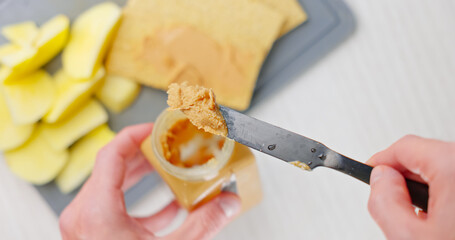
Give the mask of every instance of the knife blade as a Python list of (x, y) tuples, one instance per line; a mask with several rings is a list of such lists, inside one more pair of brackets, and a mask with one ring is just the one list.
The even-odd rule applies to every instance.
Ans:
[[(256, 119), (223, 106), (218, 107), (225, 120), (228, 129), (228, 133), (227, 137), (239, 143), (292, 164), (306, 170), (311, 170), (320, 166), (331, 168), (358, 179), (369, 184), (372, 167), (349, 158), (332, 150), (321, 143), (314, 140), (284, 129)], [(418, 182), (412, 180), (406, 179), (407, 185), (413, 204), (427, 212), (428, 198), (428, 185)]]

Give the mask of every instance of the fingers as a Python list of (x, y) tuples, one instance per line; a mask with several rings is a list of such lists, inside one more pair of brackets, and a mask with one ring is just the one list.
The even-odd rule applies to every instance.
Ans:
[(138, 151), (137, 154), (131, 162), (127, 165), (127, 169), (125, 175), (122, 187), (122, 190), (125, 191), (127, 190), (141, 180), (146, 174), (150, 173), (153, 169), (153, 168), (145, 157), (142, 153), (143, 152)]
[(455, 166), (448, 166), (454, 164), (453, 158), (454, 152), (451, 147), (450, 143), (440, 141), (431, 139), (427, 139), (410, 135), (404, 137), (385, 150), (374, 155), (367, 163), (373, 166), (382, 165), (388, 165), (402, 172), (408, 170), (411, 172), (421, 176), (425, 181), (430, 182), (443, 172), (446, 171), (453, 171)]
[(150, 135), (153, 127), (153, 123), (147, 123), (143, 124), (135, 125), (124, 128), (115, 138), (105, 147), (109, 149), (114, 153), (119, 155), (124, 158), (130, 156), (135, 153), (137, 149), (138, 149), (145, 138)]
[[(368, 208), (373, 218), (381, 228), (388, 238), (393, 239), (412, 239), (412, 236), (407, 236), (416, 230), (417, 230), (420, 224), (420, 219), (416, 216), (414, 208), (411, 203), (411, 200), (406, 185), (405, 179), (399, 172), (392, 168), (384, 165), (381, 165), (374, 168), (372, 172), (370, 181), (371, 189), (370, 198), (368, 204)], [(398, 226), (400, 226), (400, 230), (396, 230)]]
[(171, 239), (186, 239), (190, 240), (197, 239), (211, 239), (226, 225), (237, 215), (241, 208), (241, 203), (239, 198), (235, 194), (229, 193), (221, 193), (219, 196), (189, 214), (186, 220), (180, 228), (168, 236)]
[(425, 220), (425, 218), (426, 220), (428, 216), (427, 213), (423, 212), (421, 209), (417, 209), (416, 215), (421, 219)]
[(136, 221), (149, 231), (153, 233), (161, 230), (170, 224), (174, 219), (178, 213), (178, 212), (180, 208), (178, 204), (174, 201), (173, 201), (163, 209), (157, 213), (151, 216), (142, 218), (135, 218)]
[(100, 150), (93, 170), (92, 177), (97, 180), (95, 182), (103, 187), (101, 188), (110, 188), (121, 189), (124, 180), (128, 162), (127, 164), (126, 160), (134, 159), (135, 154), (140, 150), (140, 145), (145, 138), (149, 135), (153, 127), (153, 123), (147, 123), (128, 127), (121, 131), (113, 140)]

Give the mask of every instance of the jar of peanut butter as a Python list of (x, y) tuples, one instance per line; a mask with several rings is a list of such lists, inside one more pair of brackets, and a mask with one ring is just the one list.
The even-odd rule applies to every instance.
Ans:
[(142, 143), (141, 150), (154, 168), (171, 189), (180, 205), (190, 211), (210, 200), (218, 194), (227, 186), (238, 194), (242, 202), (242, 212), (261, 202), (262, 194), (257, 166), (254, 157), (249, 148), (237, 143), (230, 139), (200, 130), (190, 123), (186, 116), (180, 110), (164, 110), (157, 119), (151, 135)]

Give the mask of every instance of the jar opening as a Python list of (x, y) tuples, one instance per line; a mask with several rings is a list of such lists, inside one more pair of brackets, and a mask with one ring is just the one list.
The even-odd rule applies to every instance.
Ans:
[(196, 166), (203, 165), (217, 156), (219, 157), (226, 138), (220, 136), (211, 134), (199, 129), (195, 126), (187, 119), (182, 119), (176, 121), (167, 131), (161, 135), (160, 140), (163, 151), (164, 158), (173, 165), (184, 168), (190, 168)]
[(156, 122), (152, 135), (152, 147), (155, 155), (160, 163), (167, 172), (174, 176), (184, 180), (197, 181), (208, 180), (216, 176), (221, 168), (227, 163), (232, 153), (234, 142), (230, 139), (205, 132), (196, 128), (195, 126), (191, 124), (184, 114), (178, 110), (172, 111), (166, 110), (161, 113)]

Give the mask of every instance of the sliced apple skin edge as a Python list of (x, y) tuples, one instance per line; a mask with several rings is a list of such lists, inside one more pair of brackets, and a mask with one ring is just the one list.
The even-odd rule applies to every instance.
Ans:
[(32, 56), (24, 61), (20, 64), (11, 68), (4, 66), (3, 65), (0, 71), (0, 82), (3, 82), (5, 84), (9, 84), (19, 80), (23, 77), (32, 72), (38, 69), (47, 63), (57, 55), (63, 48), (66, 44), (68, 40), (69, 34), (69, 19), (63, 15), (59, 15), (48, 21), (57, 20), (61, 21), (63, 25), (61, 31), (47, 41), (42, 42), (37, 39), (40, 43), (36, 47), (36, 53)]
[(72, 192), (84, 182), (88, 177), (92, 171), (99, 150), (103, 147), (115, 137), (115, 133), (110, 130), (107, 124), (103, 124), (82, 138), (70, 148), (69, 161), (57, 177), (55, 182), (62, 193), (66, 194)]
[[(61, 121), (69, 116), (74, 112), (81, 106), (89, 100), (93, 93), (101, 87), (104, 81), (105, 70), (101, 67), (90, 81), (93, 82), (80, 82), (68, 80), (72, 82), (66, 83), (59, 83), (57, 80), (57, 86), (59, 92), (56, 100), (48, 113), (43, 117), (43, 121), (47, 123), (55, 123)], [(65, 106), (61, 105), (65, 96), (66, 89), (73, 87), (78, 87), (79, 84), (86, 84), (87, 88), (73, 96), (72, 97)]]
[(19, 125), (36, 123), (39, 120), (48, 112), (56, 95), (56, 86), (51, 76), (43, 70), (39, 70), (25, 77), (21, 81), (17, 81), (11, 84), (6, 85), (0, 84), (0, 91), (2, 91), (14, 123)]
[(42, 126), (44, 135), (55, 150), (66, 149), (79, 139), (91, 131), (104, 123), (106, 123), (108, 119), (108, 114), (101, 104), (96, 100), (92, 98), (86, 105), (81, 107), (74, 115), (59, 122), (52, 124), (43, 123)]
[(53, 180), (58, 174), (67, 162), (69, 155), (68, 150), (63, 150), (57, 151), (53, 149), (43, 136), (39, 127), (38, 126), (29, 140), (24, 144), (18, 148), (5, 152), (4, 155), (6, 162), (12, 172), (22, 179), (36, 185), (43, 185)]
[(28, 140), (32, 134), (35, 127), (35, 124), (16, 125), (13, 121), (5, 100), (3, 95), (0, 92), (0, 151), (6, 151), (11, 150), (20, 146)]
[[(95, 70), (100, 67), (109, 47), (112, 43), (120, 24), (120, 19), (122, 14), (121, 9), (119, 6), (111, 2), (105, 2), (94, 6), (77, 17), (73, 24), (73, 25), (70, 35), (70, 39), (67, 46), (62, 53), (62, 61), (63, 67), (68, 74), (74, 78), (79, 79), (86, 79), (93, 75)], [(91, 23), (95, 17), (99, 18), (100, 15), (103, 16), (103, 28), (99, 28), (97, 33), (87, 25)], [(85, 39), (88, 38), (94, 43), (90, 46), (86, 44), (81, 44), (81, 39)]]

